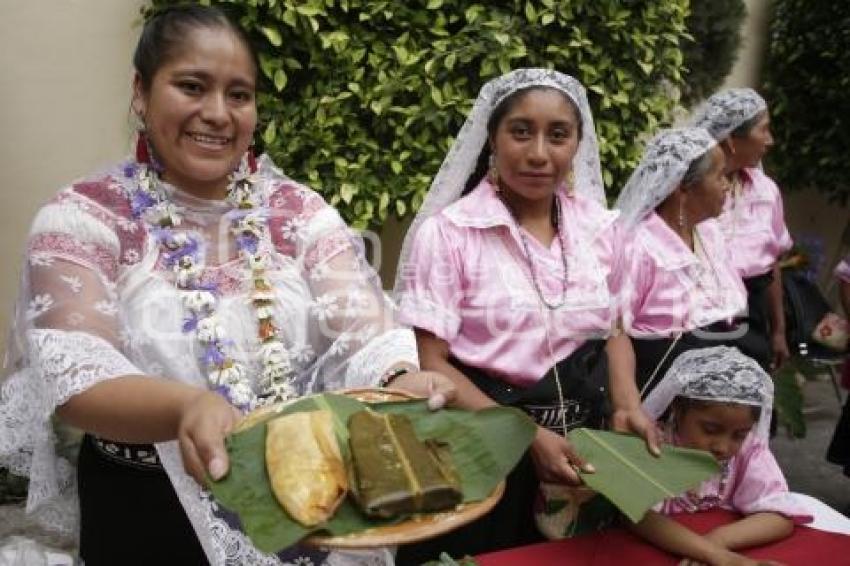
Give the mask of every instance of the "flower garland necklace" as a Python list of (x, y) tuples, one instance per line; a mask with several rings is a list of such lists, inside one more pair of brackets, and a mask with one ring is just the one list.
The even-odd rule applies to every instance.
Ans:
[(245, 366), (227, 353), (232, 344), (216, 313), (219, 294), (215, 286), (201, 282), (204, 266), (201, 242), (197, 235), (176, 229), (182, 223), (183, 209), (171, 201), (160, 180), (160, 171), (144, 151), (137, 158), (137, 162), (124, 169), (125, 176), (135, 180), (135, 187), (130, 191), (133, 216), (148, 223), (160, 247), (165, 263), (175, 275), (175, 284), (188, 315), (183, 325), (183, 332), (193, 332), (204, 350), (201, 359), (210, 386), (244, 412), (267, 403), (284, 401), (298, 396), (292, 383), (293, 369), (290, 354), (281, 339), (279, 330), (273, 319), (274, 292), (266, 273), (269, 257), (268, 251), (261, 249), (267, 232), (266, 217), (259, 192), (256, 188), (256, 165), (250, 153), (230, 176), (225, 200), (235, 208), (227, 214), (231, 221), (230, 231), (234, 236), (239, 253), (251, 274), (252, 288), (250, 296), (258, 324), (259, 354), (262, 361), (261, 395), (256, 394), (249, 382)]

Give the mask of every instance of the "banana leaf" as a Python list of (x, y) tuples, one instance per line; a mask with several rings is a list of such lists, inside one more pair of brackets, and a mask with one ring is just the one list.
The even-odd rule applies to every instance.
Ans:
[[(536, 429), (535, 424), (517, 409), (494, 407), (475, 412), (447, 409), (433, 412), (427, 409), (424, 401), (369, 403), (371, 410), (405, 414), (410, 418), (420, 439), (434, 438), (450, 445), (454, 465), (460, 477), (465, 502), (479, 501), (487, 497), (519, 460), (533, 439)], [(238, 514), (245, 532), (261, 551), (272, 553), (292, 545), (313, 532), (324, 532), (337, 536), (353, 533), (400, 520), (380, 520), (367, 517), (347, 498), (330, 521), (313, 529), (308, 529), (291, 519), (275, 498), (271, 490), (265, 464), (265, 442), (266, 428), (264, 420), (249, 429), (233, 434), (226, 443), (232, 464), (229, 473), (220, 481), (211, 483), (211, 492), (220, 505)], [(301, 399), (268, 418), (273, 418), (294, 412), (323, 409), (333, 412), (335, 428), (344, 456), (348, 456), (346, 423), (352, 414), (365, 408), (363, 403), (342, 395), (322, 394)]]
[(664, 445), (660, 457), (654, 457), (647, 450), (643, 440), (635, 436), (611, 432), (580, 428), (570, 432), (570, 438), (578, 453), (595, 468), (595, 473), (580, 473), (585, 484), (605, 497), (633, 522), (638, 522), (653, 505), (667, 498), (677, 496), (694, 487), (719, 472), (720, 468), (713, 456), (703, 451)]

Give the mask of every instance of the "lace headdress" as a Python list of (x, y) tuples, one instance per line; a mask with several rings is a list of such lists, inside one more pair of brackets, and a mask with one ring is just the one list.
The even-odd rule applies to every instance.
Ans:
[(602, 179), (598, 146), (592, 115), (584, 88), (579, 81), (570, 76), (557, 71), (539, 68), (525, 68), (515, 70), (488, 82), (481, 89), (472, 109), (434, 179), (419, 211), (409, 228), (402, 247), (396, 284), (398, 290), (403, 269), (409, 255), (416, 232), (423, 222), (460, 198), (467, 180), (474, 170), (481, 150), (488, 141), (487, 124), (493, 111), (502, 101), (515, 92), (532, 87), (550, 87), (565, 93), (580, 111), (582, 126), (582, 136), (573, 163), (575, 190), (580, 194), (605, 204), (604, 186)]
[(630, 177), (618, 198), (616, 206), (621, 212), (621, 220), (626, 227), (634, 226), (659, 205), (672, 193), (681, 182), (692, 162), (710, 150), (717, 143), (708, 132), (700, 128), (681, 128), (661, 131), (648, 143), (640, 163)]
[(761, 408), (760, 418), (755, 428), (756, 434), (768, 438), (773, 399), (773, 382), (769, 375), (751, 358), (732, 347), (719, 346), (709, 348), (695, 349), (684, 352), (673, 362), (662, 380), (642, 404), (650, 418), (660, 418), (677, 396), (698, 400), (740, 404)]
[(733, 88), (718, 92), (713, 95), (695, 111), (691, 120), (691, 125), (705, 129), (718, 141), (725, 139), (737, 128), (767, 108), (766, 102), (757, 92), (750, 88)]

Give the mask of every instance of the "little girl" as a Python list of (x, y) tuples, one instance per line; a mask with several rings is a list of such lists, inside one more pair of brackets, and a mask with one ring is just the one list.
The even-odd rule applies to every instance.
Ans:
[[(679, 446), (711, 452), (721, 465), (721, 472), (695, 489), (663, 502), (645, 516), (634, 528), (637, 533), (660, 548), (686, 558), (686, 563), (717, 565), (753, 565), (759, 563), (733, 551), (774, 541), (790, 536), (795, 524), (810, 522), (812, 518), (809, 512), (789, 491), (782, 473), (768, 446), (769, 422), (772, 407), (773, 385), (770, 377), (757, 363), (734, 348), (721, 346), (687, 351), (680, 355), (643, 404), (650, 417), (659, 418), (670, 411), (662, 426), (667, 442)], [(666, 516), (673, 513), (700, 511), (718, 508), (739, 512), (743, 518), (715, 529), (705, 535), (697, 534)]]

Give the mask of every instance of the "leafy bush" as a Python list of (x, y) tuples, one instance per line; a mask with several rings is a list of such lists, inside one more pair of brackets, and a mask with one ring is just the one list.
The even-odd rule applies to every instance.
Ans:
[[(259, 42), (262, 73), (273, 86), (260, 96), (261, 137), (266, 149), (287, 173), (321, 191), (357, 229), (381, 224), (391, 212), (402, 218), (417, 208), (484, 81), (521, 66), (548, 66), (573, 74), (588, 87), (600, 140), (605, 183), (613, 197), (639, 159), (639, 139), (665, 121), (682, 81), (683, 58), (680, 44), (686, 37), (687, 0), (496, 0), (485, 3), (450, 0), (204, 0), (228, 10)], [(176, 0), (151, 0), (154, 7), (174, 4)]]
[(690, 13), (686, 20), (687, 30), (694, 39), (683, 43), (684, 64), (688, 70), (685, 76), (686, 82), (682, 91), (683, 105), (692, 106), (709, 96), (720, 87), (730, 72), (735, 61), (741, 42), (741, 28), (746, 15), (746, 8), (743, 0), (692, 0), (690, 4)]
[(769, 167), (783, 187), (794, 189), (813, 187), (826, 194), (831, 201), (846, 205), (850, 196), (850, 161), (846, 158), (850, 152), (850, 16), (850, 5), (846, 2), (808, 2), (804, 0), (775, 0), (765, 72), (764, 91), (771, 108), (776, 147), (768, 156)]

